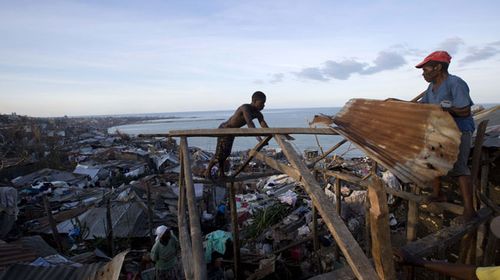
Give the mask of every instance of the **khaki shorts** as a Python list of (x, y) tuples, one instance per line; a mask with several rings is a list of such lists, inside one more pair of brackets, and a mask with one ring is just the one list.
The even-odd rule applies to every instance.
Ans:
[(453, 167), (453, 169), (448, 172), (448, 175), (453, 177), (462, 176), (466, 176), (471, 175), (470, 169), (467, 164), (471, 147), (472, 139), (472, 132), (462, 132), (461, 140), (459, 148), (459, 153), (456, 161)]

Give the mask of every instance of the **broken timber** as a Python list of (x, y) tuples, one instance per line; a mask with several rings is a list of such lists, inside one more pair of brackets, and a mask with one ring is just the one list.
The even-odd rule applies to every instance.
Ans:
[[(186, 137), (195, 137), (210, 136), (214, 137), (226, 135), (241, 136), (274, 136), (276, 140), (283, 150), (292, 167), (278, 162), (273, 159), (267, 157), (259, 152), (262, 143), (252, 150), (249, 156), (254, 157), (265, 162), (271, 167), (288, 175), (301, 183), (313, 202), (314, 206), (322, 217), (343, 253), (355, 276), (359, 279), (378, 279), (376, 271), (336, 211), (335, 207), (328, 199), (306, 165), (292, 147), (281, 134), (321, 134), (338, 135), (333, 129), (301, 128), (290, 128), (252, 129), (227, 129), (180, 131), (172, 131), (169, 136), (181, 136), (181, 156), (182, 172), (180, 182), (185, 183), (185, 192), (190, 218), (189, 218), (194, 267), (194, 279), (206, 279), (206, 269), (204, 260), (200, 257), (203, 249), (201, 245), (202, 238), (199, 228), (200, 224), (194, 197), (193, 182), (190, 167)], [(184, 217), (179, 217), (179, 225), (182, 237), (181, 246), (183, 258), (188, 254), (184, 251), (191, 249), (186, 239), (186, 225)], [(184, 192), (181, 186), (180, 199), (183, 199)], [(179, 205), (184, 204), (180, 200)]]

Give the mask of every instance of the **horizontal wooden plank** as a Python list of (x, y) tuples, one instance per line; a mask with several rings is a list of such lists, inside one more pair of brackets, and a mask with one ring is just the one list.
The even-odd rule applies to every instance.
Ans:
[[(302, 134), (325, 135), (339, 135), (333, 128), (219, 128), (217, 129), (204, 129), (182, 130), (174, 130), (170, 131), (168, 135), (172, 137), (179, 137), (183, 136), (196, 137), (207, 137), (230, 136), (264, 136), (278, 134)], [(144, 136), (148, 134), (142, 134)]]
[(402, 247), (403, 250), (417, 257), (425, 257), (435, 252), (439, 248), (447, 248), (460, 241), (460, 240), (464, 235), (477, 227), (491, 217), (492, 211), (488, 208), (483, 208), (478, 211), (478, 217), (471, 221), (463, 225), (451, 226), (443, 229), (437, 232), (410, 243)]
[[(463, 206), (457, 205), (452, 203), (444, 202), (439, 202), (427, 203), (427, 198), (424, 196), (411, 193), (399, 190), (393, 189), (385, 185), (384, 188), (387, 193), (406, 200), (415, 202), (421, 205), (425, 205), (424, 210), (434, 213), (440, 213), (444, 210), (455, 214), (460, 215), (463, 213)], [(341, 172), (322, 169), (316, 168), (315, 170), (324, 174), (330, 176), (352, 183), (364, 188), (368, 188), (368, 183), (360, 178), (348, 173)]]

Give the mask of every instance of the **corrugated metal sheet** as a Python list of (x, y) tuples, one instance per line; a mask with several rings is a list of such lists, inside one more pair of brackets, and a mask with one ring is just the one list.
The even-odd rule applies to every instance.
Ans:
[(79, 267), (64, 265), (46, 267), (44, 266), (36, 266), (24, 264), (16, 264), (11, 266), (0, 274), (0, 280), (19, 280), (17, 279), (29, 280), (33, 279), (40, 280), (53, 280), (72, 279), (76, 280), (97, 279), (115, 280), (118, 279), (124, 259), (128, 251), (126, 251), (116, 255), (109, 263), (96, 263), (87, 265), (83, 265)]
[(351, 99), (334, 118), (334, 122), (337, 126), (336, 130), (359, 148), (402, 180), (406, 182), (413, 182), (425, 187), (434, 177), (445, 175), (452, 167), (457, 157), (461, 134), (450, 114), (443, 111), (438, 105), (412, 103), (408, 102), (370, 100), (365, 99)]
[[(58, 213), (53, 216), (55, 221), (57, 222), (61, 222), (66, 221), (78, 216), (86, 211), (91, 206), (80, 206), (78, 207), (64, 211)], [(29, 230), (32, 232), (46, 233), (50, 233), (52, 232), (50, 228), (49, 222), (47, 216), (44, 216), (33, 221), (36, 226)]]
[(22, 246), (23, 248), (31, 251), (35, 253), (37, 256), (44, 257), (51, 255), (58, 254), (58, 252), (46, 242), (45, 241), (41, 236), (37, 235), (33, 236), (29, 236), (23, 237), (20, 239), (11, 243), (12, 244), (18, 244)]
[(51, 267), (35, 266), (24, 264), (16, 264), (11, 266), (1, 274), (0, 280), (16, 280), (20, 279), (31, 280), (53, 280), (72, 279), (76, 280), (95, 279), (98, 271), (102, 266), (104, 264), (95, 264), (85, 265), (79, 268), (68, 266), (55, 266)]
[[(114, 203), (111, 209), (111, 217), (113, 228), (113, 236), (121, 238), (134, 237), (142, 237), (145, 235), (137, 236), (135, 234), (136, 223), (143, 223), (147, 224), (147, 222), (139, 218), (144, 211), (143, 207), (137, 202), (130, 202), (128, 203)], [(97, 207), (88, 210), (77, 217), (83, 226), (85, 224), (88, 229), (89, 233), (86, 239), (93, 239), (94, 237), (106, 237), (106, 207)], [(57, 226), (59, 233), (68, 233), (73, 227), (70, 219), (58, 224)]]
[[(32, 251), (23, 248), (21, 245), (17, 244), (4, 243), (0, 243), (0, 271), (4, 270), (7, 267), (15, 263), (30, 262), (36, 259), (37, 257), (36, 253)], [(17, 279), (22, 279), (21, 277)]]

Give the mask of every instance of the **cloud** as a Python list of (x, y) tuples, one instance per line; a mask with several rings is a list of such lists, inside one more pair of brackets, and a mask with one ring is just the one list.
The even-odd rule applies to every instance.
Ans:
[(320, 81), (327, 81), (328, 79), (324, 77), (320, 68), (314, 67), (308, 67), (310, 68), (305, 68), (303, 69), (299, 72), (295, 73), (296, 76), (300, 78), (302, 78)]
[(473, 47), (469, 48), (468, 52), (470, 53), (460, 61), (463, 65), (464, 64), (485, 60), (496, 55), (496, 54), (500, 53), (499, 49), (495, 47), (496, 43), (494, 43), (481, 48)]
[(279, 83), (283, 81), (284, 75), (283, 73), (277, 73), (272, 75), (272, 79), (269, 82), (269, 83), (274, 84)]
[(294, 74), (299, 77), (302, 78), (322, 81), (326, 81), (331, 79), (346, 80), (350, 78), (352, 74), (371, 75), (382, 71), (395, 69), (407, 63), (404, 57), (397, 52), (393, 51), (382, 51), (371, 64), (366, 62), (359, 61), (355, 59), (347, 59), (339, 61), (328, 60), (325, 62), (323, 67), (310, 67), (304, 68), (299, 72)]
[(448, 53), (452, 54), (452, 55), (457, 53), (460, 46), (465, 44), (463, 40), (459, 37), (453, 37), (447, 39), (441, 43), (439, 44), (438, 49), (447, 51)]
[(355, 73), (359, 73), (363, 71), (363, 69), (368, 64), (355, 61), (353, 58), (349, 60), (345, 60), (340, 62), (333, 61), (329, 61), (331, 60), (325, 62), (325, 66), (322, 70), (325, 76), (328, 76), (336, 79), (343, 80), (347, 80), (351, 74)]
[(403, 56), (395, 52), (382, 51), (378, 55), (374, 62), (374, 66), (368, 68), (363, 70), (360, 74), (368, 75), (377, 73), (382, 71), (395, 69), (401, 66), (406, 64), (406, 61)]

